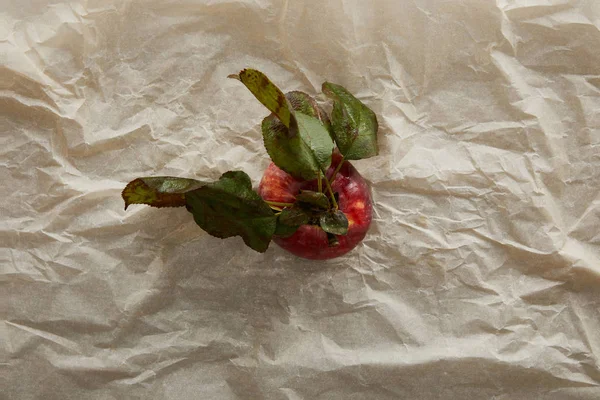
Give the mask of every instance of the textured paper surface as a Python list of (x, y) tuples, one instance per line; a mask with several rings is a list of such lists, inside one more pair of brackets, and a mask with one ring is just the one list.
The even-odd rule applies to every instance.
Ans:
[[(2, 390), (5, 399), (307, 399), (599, 399), (600, 387), (600, 2), (593, 0), (521, 0), (99, 1), (4, 0), (0, 6), (0, 111), (1, 151)], [(257, 185), (268, 162), (258, 125), (267, 112), (240, 83), (225, 78), (245, 67), (261, 69), (285, 90), (303, 90), (325, 101), (319, 89), (325, 79), (345, 86), (377, 113), (380, 124), (380, 156), (353, 163), (372, 185), (376, 220), (362, 245), (346, 256), (329, 262), (300, 261), (273, 245), (264, 255), (243, 247), (240, 237), (222, 241), (201, 232), (185, 209), (159, 210), (134, 205), (125, 213), (119, 191), (136, 176), (171, 175), (209, 180), (230, 169), (244, 169)]]

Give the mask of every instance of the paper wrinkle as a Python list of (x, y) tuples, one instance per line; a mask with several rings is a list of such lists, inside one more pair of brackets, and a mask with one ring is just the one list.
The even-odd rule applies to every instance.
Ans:
[[(211, 1), (84, 1), (5, 4), (0, 15), (0, 112), (2, 187), (0, 246), (5, 377), (3, 391), (8, 399), (403, 399), (596, 399), (600, 397), (600, 151), (600, 10), (596, 2), (563, 0), (429, 1)], [(273, 245), (264, 255), (244, 247), (240, 237), (221, 241), (200, 231), (184, 209), (160, 210), (136, 205), (125, 212), (119, 191), (137, 176), (172, 175), (211, 181), (232, 168), (246, 171), (256, 186), (268, 162), (258, 125), (267, 112), (242, 85), (225, 77), (246, 67), (259, 68), (285, 90), (304, 90), (330, 109), (319, 89), (325, 80), (344, 85), (376, 112), (380, 126), (380, 156), (352, 163), (371, 184), (375, 219), (365, 241), (347, 256), (326, 262), (301, 261)]]

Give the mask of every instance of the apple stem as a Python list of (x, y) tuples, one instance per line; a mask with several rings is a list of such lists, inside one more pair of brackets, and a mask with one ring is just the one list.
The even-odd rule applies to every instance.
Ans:
[(330, 184), (334, 184), (333, 183), (338, 172), (339, 172), (345, 161), (343, 155), (341, 159), (341, 160), (334, 171), (329, 181)]
[(325, 179), (325, 182), (331, 198), (335, 210), (339, 209), (338, 208), (338, 205), (330, 183), (328, 179)]
[(328, 245), (330, 247), (334, 247), (339, 245), (339, 241), (335, 235), (330, 233), (327, 233)]
[(265, 200), (266, 203), (270, 206), (274, 206), (278, 208), (281, 207), (292, 207), (293, 205), (293, 203), (278, 202)]

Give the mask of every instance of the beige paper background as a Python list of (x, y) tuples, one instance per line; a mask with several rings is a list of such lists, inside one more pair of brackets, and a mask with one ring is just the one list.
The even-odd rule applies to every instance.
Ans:
[[(99, 1), (3, 0), (0, 7), (1, 250), (3, 335), (2, 392), (6, 399), (328, 399), (600, 399), (600, 2), (593, 0), (521, 0)], [(303, 90), (324, 100), (319, 87), (326, 79), (346, 86), (379, 115), (381, 155), (353, 163), (372, 184), (376, 220), (362, 245), (346, 256), (329, 262), (300, 261), (273, 245), (264, 255), (243, 247), (241, 239), (218, 240), (201, 232), (184, 209), (158, 210), (136, 205), (124, 213), (119, 190), (136, 176), (169, 175), (214, 179), (229, 169), (244, 169), (257, 185), (268, 162), (258, 127), (266, 112), (244, 87), (225, 76), (246, 67), (259, 68), (286, 90)]]

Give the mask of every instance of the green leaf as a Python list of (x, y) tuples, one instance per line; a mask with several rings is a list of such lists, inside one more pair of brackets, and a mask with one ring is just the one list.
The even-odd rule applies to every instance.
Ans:
[(294, 208), (287, 208), (283, 210), (279, 216), (279, 222), (286, 225), (293, 226), (299, 226), (308, 223), (310, 219), (310, 215), (304, 210), (300, 208), (292, 207)]
[(310, 148), (318, 167), (319, 168), (324, 171), (330, 166), (334, 144), (325, 126), (316, 118), (300, 113), (296, 113), (298, 124), (299, 135), (305, 144)]
[(355, 160), (367, 158), (378, 155), (377, 136), (378, 124), (376, 116), (373, 111), (356, 98), (343, 87), (326, 81), (322, 86), (322, 90), (325, 95), (334, 100), (334, 104), (331, 118), (334, 136), (335, 140), (340, 151), (345, 158), (349, 160)]
[(229, 77), (240, 80), (254, 95), (254, 96), (273, 113), (263, 120), (262, 127), (264, 143), (268, 153), (274, 163), (280, 168), (298, 178), (310, 180), (316, 178), (318, 171), (328, 168), (331, 162), (331, 156), (334, 146), (331, 126), (325, 112), (319, 108), (315, 100), (303, 92), (291, 92), (286, 95), (261, 72), (253, 69), (246, 69), (237, 74)]
[(326, 210), (330, 208), (330, 203), (328, 197), (324, 193), (312, 191), (306, 191), (302, 190), (296, 197), (296, 201), (307, 205)]
[(264, 119), (262, 125), (264, 144), (271, 159), (277, 166), (295, 177), (307, 180), (315, 179), (320, 170), (324, 170), (328, 168), (331, 162), (331, 156), (334, 146), (333, 142), (325, 126), (316, 118), (297, 112), (295, 112), (298, 128), (298, 135), (290, 136), (287, 128), (272, 114)]
[(125, 203), (125, 209), (132, 204), (145, 204), (154, 207), (181, 207), (186, 205), (185, 198), (185, 193), (189, 191), (194, 190), (205, 184), (196, 180), (183, 178), (171, 177), (142, 177), (134, 180), (129, 183), (122, 192), (122, 197)]
[(293, 226), (282, 224), (279, 223), (279, 217), (278, 219), (274, 235), (279, 237), (286, 238), (291, 236), (296, 232), (299, 227), (300, 226)]
[(345, 215), (342, 211), (338, 210), (322, 214), (320, 218), (320, 225), (322, 229), (326, 232), (337, 235), (346, 235), (348, 230), (348, 221)]
[(187, 208), (193, 215), (195, 222), (204, 230), (215, 237), (224, 238), (235, 236), (241, 236), (247, 245), (258, 252), (265, 252), (276, 229), (276, 218), (268, 204), (262, 200), (258, 194), (252, 190), (251, 181), (246, 173), (239, 171), (230, 171), (222, 175), (218, 181), (206, 185), (200, 188), (186, 193), (185, 197)]
[(310, 215), (307, 211), (296, 207), (291, 208), (286, 208), (278, 215), (277, 222), (277, 226), (275, 234), (282, 237), (288, 237), (292, 235), (301, 225), (309, 223), (310, 219)]
[(274, 114), (278, 117), (285, 127), (292, 128), (292, 134), (295, 134), (295, 120), (293, 112), (284, 93), (275, 85), (269, 80), (267, 76), (258, 70), (250, 69), (244, 69), (237, 75), (231, 75), (228, 77), (240, 80), (261, 103)]

